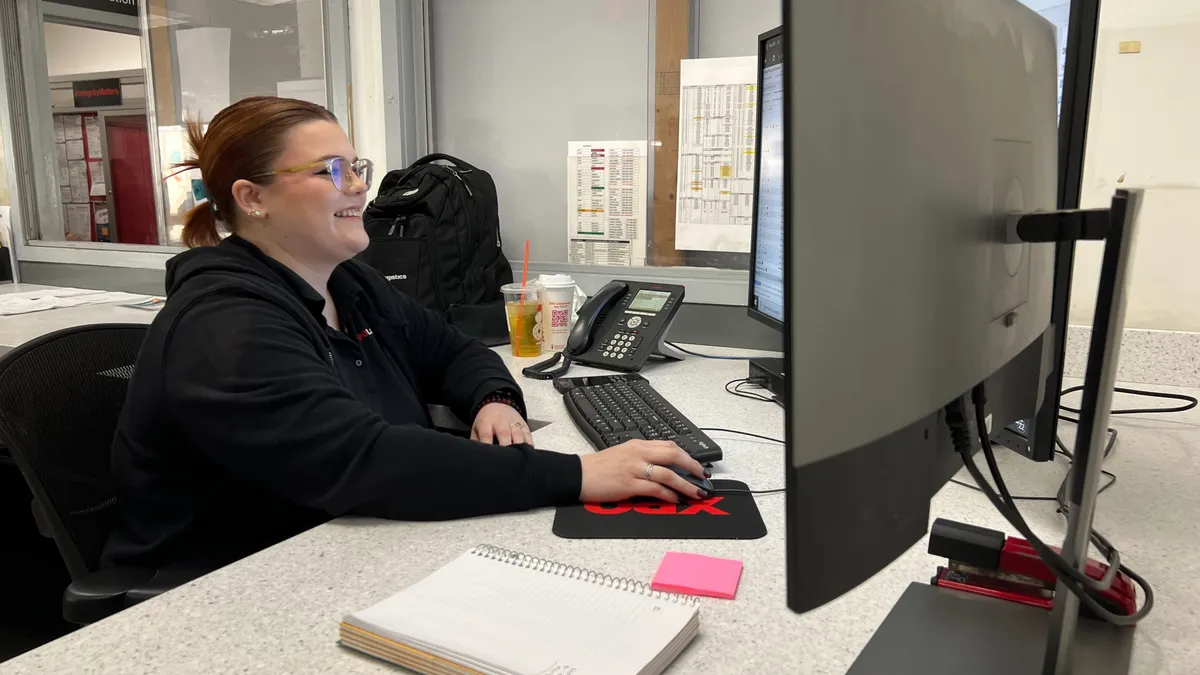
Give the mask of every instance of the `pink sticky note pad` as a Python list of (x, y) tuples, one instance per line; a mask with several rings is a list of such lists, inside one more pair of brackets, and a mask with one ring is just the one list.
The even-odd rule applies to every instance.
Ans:
[(741, 561), (711, 557), (698, 554), (668, 552), (661, 563), (652, 581), (651, 586), (653, 590), (694, 595), (698, 595), (729, 599), (735, 598), (743, 566)]

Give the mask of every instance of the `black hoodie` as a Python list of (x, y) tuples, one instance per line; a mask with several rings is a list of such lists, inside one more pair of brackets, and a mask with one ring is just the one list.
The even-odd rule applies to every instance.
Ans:
[[(352, 260), (337, 267), (328, 286), (351, 337), (337, 334), (324, 323), (321, 296), (292, 271), (234, 235), (217, 246), (192, 249), (167, 263), (168, 301), (151, 326), (140, 353), (114, 441), (111, 465), (119, 491), (121, 518), (104, 551), (102, 565), (214, 568), (258, 551), (335, 516), (355, 514), (395, 519), (428, 520), (473, 516), (567, 503), (577, 500), (582, 482), (578, 457), (517, 446), (487, 445), (431, 429), (425, 403), (444, 403), (467, 421), (485, 397), (499, 390), (520, 391), (499, 356), (393, 290), (375, 271)], [(362, 351), (368, 372), (359, 372), (334, 358), (335, 342), (370, 339), (373, 352)]]

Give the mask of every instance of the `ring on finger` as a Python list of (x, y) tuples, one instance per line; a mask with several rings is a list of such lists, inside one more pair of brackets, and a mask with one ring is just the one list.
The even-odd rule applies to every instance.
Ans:
[(642, 473), (646, 480), (652, 480), (653, 472), (655, 468), (653, 464), (647, 463), (644, 468)]
[(509, 424), (509, 428), (512, 429), (524, 428), (525, 425), (521, 422), (514, 422)]

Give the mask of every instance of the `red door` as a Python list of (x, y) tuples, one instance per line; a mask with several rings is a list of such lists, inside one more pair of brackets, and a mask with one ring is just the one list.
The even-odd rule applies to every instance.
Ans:
[(114, 222), (118, 242), (130, 244), (158, 244), (157, 216), (155, 212), (149, 140), (146, 117), (142, 115), (107, 116), (106, 123), (109, 159), (109, 179), (112, 185), (115, 214)]

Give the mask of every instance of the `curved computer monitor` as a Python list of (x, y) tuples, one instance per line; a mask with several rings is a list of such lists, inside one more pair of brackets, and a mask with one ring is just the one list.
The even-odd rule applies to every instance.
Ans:
[(782, 333), (784, 320), (783, 235), (783, 206), (784, 194), (783, 171), (784, 154), (783, 115), (784, 98), (783, 79), (784, 57), (783, 30), (781, 26), (758, 36), (758, 74), (755, 149), (755, 187), (753, 200), (748, 308), (749, 316)]
[[(925, 535), (929, 520), (929, 499), (961, 465), (944, 424), (943, 408), (978, 384), (1004, 375), (1013, 363), (1041, 357), (1038, 342), (1050, 323), (1054, 245), (1018, 243), (1011, 232), (1012, 214), (1057, 208), (1057, 63), (1054, 25), (1014, 0), (889, 2), (806, 1), (784, 3), (786, 122), (784, 250), (787, 305), (784, 320), (789, 402), (787, 420), (787, 540), (788, 606), (806, 612), (844, 594), (890, 563)], [(1029, 413), (1007, 399), (1035, 399), (1037, 377), (1022, 385), (1002, 376), (1005, 385), (989, 389), (989, 410), (1006, 410), (994, 422), (1002, 425)]]

